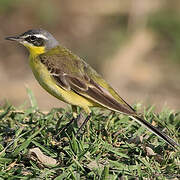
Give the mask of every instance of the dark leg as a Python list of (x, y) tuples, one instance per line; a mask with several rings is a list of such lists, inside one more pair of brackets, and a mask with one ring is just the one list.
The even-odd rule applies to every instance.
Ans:
[(77, 136), (80, 132), (82, 128), (86, 125), (90, 118), (92, 114), (91, 112), (86, 118), (83, 123), (78, 130), (75, 136), (77, 137)]
[(60, 130), (56, 136), (56, 137), (64, 131), (69, 128), (69, 127), (74, 121), (78, 121), (80, 117), (80, 113), (77, 117), (78, 118), (75, 118), (73, 117), (70, 122), (69, 122)]

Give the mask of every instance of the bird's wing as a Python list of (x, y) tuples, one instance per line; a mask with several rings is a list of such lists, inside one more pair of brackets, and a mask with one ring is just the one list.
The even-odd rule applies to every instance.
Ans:
[(144, 120), (143, 118), (138, 116), (131, 106), (128, 105), (113, 89), (99, 74), (81, 59), (77, 56), (73, 54), (68, 50), (64, 48), (59, 48), (50, 51), (50, 52), (43, 54), (39, 56), (39, 60), (46, 66), (52, 77), (55, 81), (57, 85), (66, 90), (71, 90), (75, 92), (79, 95), (91, 100), (109, 109), (116, 111), (121, 112), (125, 114), (130, 115), (130, 117), (146, 127), (158, 136), (163, 139), (174, 148), (180, 146), (173, 140), (156, 128), (149, 123)]
[(97, 72), (81, 59), (77, 56), (73, 54), (67, 49), (60, 48), (57, 52), (57, 50), (40, 55), (40, 61), (46, 66), (57, 85), (66, 90), (71, 90), (84, 97), (90, 99), (99, 104), (109, 109), (121, 112), (130, 115), (136, 115), (134, 109), (125, 102), (113, 89)]

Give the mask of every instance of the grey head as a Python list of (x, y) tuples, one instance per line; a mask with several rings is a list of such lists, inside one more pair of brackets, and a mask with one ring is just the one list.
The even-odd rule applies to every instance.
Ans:
[(11, 37), (7, 37), (6, 39), (8, 40), (17, 41), (22, 44), (26, 45), (38, 46), (36, 47), (44, 46), (46, 50), (49, 50), (59, 45), (59, 42), (47, 31), (43, 29), (32, 29), (30, 30), (29, 30), (20, 35)]

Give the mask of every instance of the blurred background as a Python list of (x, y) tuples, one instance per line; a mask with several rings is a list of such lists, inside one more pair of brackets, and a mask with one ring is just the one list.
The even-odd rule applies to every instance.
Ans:
[(0, 106), (7, 101), (16, 106), (21, 106), (26, 100), (28, 103), (28, 96), (25, 87), (29, 87), (34, 93), (41, 110), (48, 110), (53, 107), (59, 107), (66, 106), (43, 90), (33, 76), (28, 64), (28, 52), (22, 46), (12, 42), (5, 41), (4, 37), (18, 34), (33, 28), (44, 28), (50, 32), (65, 46), (84, 59), (96, 69), (117, 91), (129, 104), (141, 103), (145, 106), (150, 105), (155, 105), (158, 112), (165, 106), (175, 110), (179, 110), (180, 104), (180, 4), (180, 0), (158, 0), (154, 1), (150, 0), (114, 0), (110, 1), (106, 0), (80, 0), (76, 1), (72, 0), (56, 0), (52, 1), (46, 0), (0, 0), (0, 20), (1, 24), (0, 33)]

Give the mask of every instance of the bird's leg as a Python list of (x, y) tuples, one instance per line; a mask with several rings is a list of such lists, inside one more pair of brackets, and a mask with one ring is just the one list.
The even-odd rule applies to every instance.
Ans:
[(81, 114), (78, 115), (77, 112), (77, 107), (72, 105), (73, 117), (70, 122), (69, 122), (60, 130), (56, 136), (56, 137), (64, 131), (69, 128), (70, 125), (75, 121), (79, 121), (79, 120), (81, 116)]
[(69, 127), (74, 121), (78, 121), (80, 117), (80, 113), (76, 118), (74, 117), (72, 118), (70, 122), (69, 122), (62, 128), (58, 134), (58, 135), (62, 133), (64, 131), (69, 128)]
[(81, 130), (87, 123), (89, 120), (92, 114), (91, 112), (86, 118), (78, 130), (75, 136), (77, 137), (77, 136)]
[(78, 117), (78, 111), (77, 106), (73, 105), (71, 105), (72, 110), (73, 114), (73, 118), (77, 119)]

